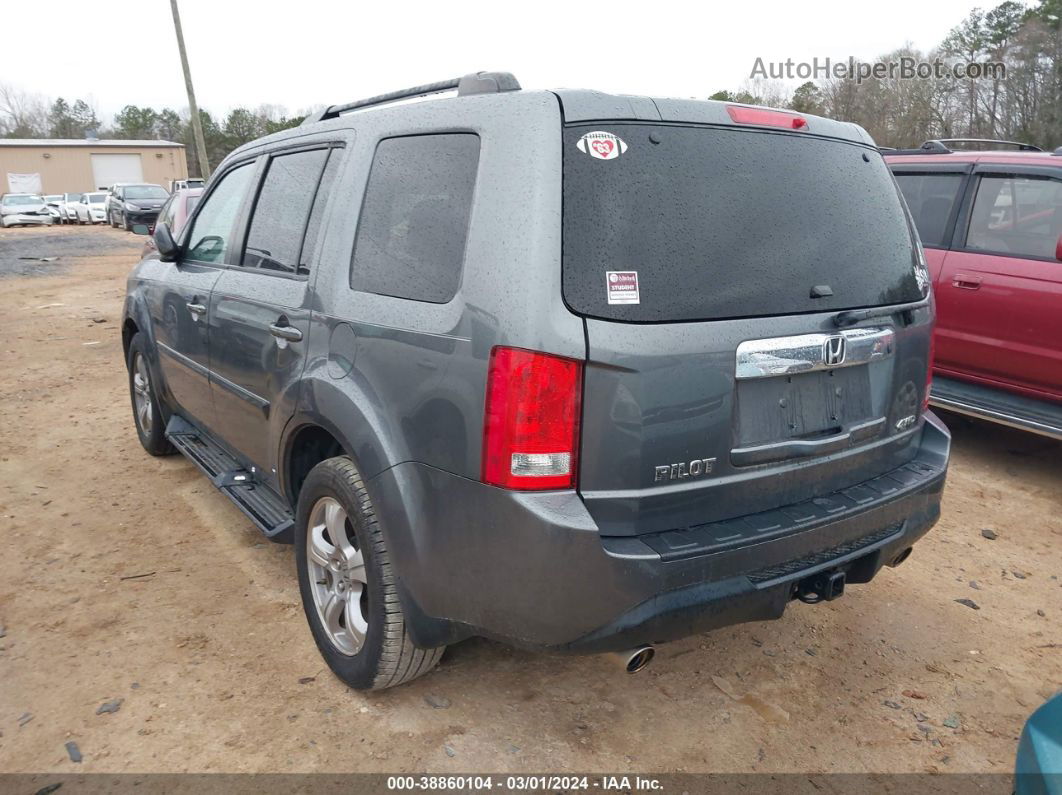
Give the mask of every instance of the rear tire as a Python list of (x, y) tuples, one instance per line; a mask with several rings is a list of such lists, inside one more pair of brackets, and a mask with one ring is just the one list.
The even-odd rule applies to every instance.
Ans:
[[(335, 675), (351, 687), (360, 690), (380, 690), (408, 682), (430, 671), (438, 662), (446, 647), (426, 649), (416, 647), (409, 635), (395, 584), (396, 578), (375, 512), (355, 464), (349, 457), (341, 456), (321, 462), (311, 470), (300, 491), (295, 528), (295, 548), (300, 590), (306, 616), (319, 651)], [(340, 533), (338, 543), (332, 542), (332, 533)]]
[(139, 331), (133, 337), (130, 343), (127, 359), (130, 395), (135, 425), (140, 442), (146, 451), (153, 456), (163, 456), (173, 454), (176, 450), (165, 437), (165, 424), (157, 396), (155, 382), (146, 353), (146, 338)]

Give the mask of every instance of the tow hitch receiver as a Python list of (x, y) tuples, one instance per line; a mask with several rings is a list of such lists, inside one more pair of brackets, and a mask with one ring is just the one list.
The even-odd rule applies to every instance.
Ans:
[(823, 601), (831, 601), (843, 595), (845, 585), (846, 575), (845, 571), (826, 571), (799, 582), (797, 589), (797, 598), (806, 603), (813, 604)]

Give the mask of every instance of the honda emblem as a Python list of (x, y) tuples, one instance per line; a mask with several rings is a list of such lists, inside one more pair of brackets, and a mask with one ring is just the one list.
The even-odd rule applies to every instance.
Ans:
[(837, 335), (826, 338), (823, 347), (823, 362), (828, 366), (839, 366), (844, 363), (846, 355), (846, 340), (844, 336)]

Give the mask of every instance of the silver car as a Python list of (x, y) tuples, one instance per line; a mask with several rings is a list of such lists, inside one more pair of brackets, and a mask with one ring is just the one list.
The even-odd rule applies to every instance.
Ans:
[(48, 206), (40, 195), (32, 194), (6, 194), (0, 202), (0, 227), (5, 228), (21, 225), (33, 225), (37, 224), (48, 225), (53, 224), (53, 218)]

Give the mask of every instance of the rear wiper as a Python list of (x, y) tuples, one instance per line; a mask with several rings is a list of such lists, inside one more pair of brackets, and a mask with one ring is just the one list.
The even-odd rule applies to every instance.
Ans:
[(843, 311), (834, 316), (833, 321), (837, 327), (846, 327), (867, 319), (904, 312), (911, 312), (929, 306), (930, 300), (928, 296), (917, 301), (901, 304), (883, 306), (857, 310), (849, 310)]

